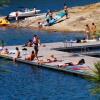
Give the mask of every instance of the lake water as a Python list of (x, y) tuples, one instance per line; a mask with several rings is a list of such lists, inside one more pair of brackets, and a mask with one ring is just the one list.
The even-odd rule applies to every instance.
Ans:
[[(6, 70), (9, 72), (5, 73), (0, 72), (0, 100), (100, 100), (100, 95), (95, 95), (91, 94), (90, 89), (93, 85), (93, 83), (89, 82), (86, 80), (79, 77), (72, 76), (65, 73), (58, 72), (51, 70), (50, 70), (43, 68), (37, 68), (37, 67), (24, 64), (20, 63), (16, 63), (16, 64), (11, 61), (10, 61), (3, 59), (0, 58), (0, 70)], [(69, 33), (69, 34), (58, 32), (53, 32), (35, 31), (27, 29), (12, 29), (0, 28), (0, 40), (4, 40), (5, 41), (5, 45), (16, 45), (23, 44), (29, 39), (31, 39), (34, 34), (36, 34), (40, 36), (42, 43), (49, 42), (56, 42), (68, 40), (73, 40), (77, 39), (82, 38), (85, 36), (80, 33)], [(22, 8), (23, 6), (33, 8), (31, 7), (36, 7), (40, 9), (44, 12), (45, 11), (47, 11), (47, 9), (57, 10), (63, 8), (63, 5), (64, 1), (62, 0), (20, 0), (18, 3), (18, 0), (11, 0), (11, 2), (7, 5), (0, 8), (0, 15), (6, 15), (10, 12), (17, 9), (18, 8)], [(66, 0), (68, 5), (71, 6), (83, 5), (89, 3), (97, 2), (100, 0)]]
[(42, 43), (49, 42), (47, 43), (52, 42), (62, 42), (66, 40), (72, 40), (81, 39), (85, 37), (85, 35), (81, 33), (73, 33), (75, 32), (71, 33), (72, 32), (65, 34), (67, 33), (57, 32), (53, 32), (39, 31), (35, 31), (27, 29), (12, 29), (0, 28), (0, 40), (4, 40), (5, 41), (5, 45), (14, 45), (23, 44), (30, 39), (32, 39), (34, 34), (37, 34), (40, 38)]
[[(99, 100), (100, 96), (100, 95), (93, 95), (90, 91), (90, 89), (93, 85), (93, 83), (89, 82), (86, 80), (79, 77), (72, 76), (65, 73), (55, 72), (57, 71), (48, 70), (44, 68), (37, 68), (37, 67), (24, 64), (20, 63), (16, 63), (16, 64), (11, 61), (6, 60), (4, 59), (0, 59), (0, 70), (7, 70), (10, 72), (8, 73), (0, 73), (0, 100), (67, 100)], [(56, 42), (68, 40), (73, 40), (84, 37), (85, 36), (80, 33), (71, 33), (65, 34), (67, 33), (53, 32), (35, 31), (27, 29), (9, 29), (1, 28), (0, 31), (0, 39), (2, 39), (5, 41), (5, 45), (14, 45), (23, 44), (29, 39), (31, 39), (34, 34), (36, 34), (40, 36), (42, 43), (49, 42)]]
[(46, 69), (44, 68), (38, 68), (34, 66), (26, 65), (27, 64), (16, 63), (16, 64), (11, 61), (5, 60), (0, 59), (0, 66), (4, 68), (1, 69), (5, 70), (9, 71), (8, 72), (4, 74), (5, 73), (0, 73), (0, 100), (100, 100), (100, 95), (92, 95), (90, 91), (90, 89), (92, 86), (92, 84), (86, 80), (79, 77), (72, 76), (65, 73), (63, 73)]
[(69, 6), (67, 7), (77, 6), (89, 4), (93, 3), (100, 2), (100, 0), (19, 0), (21, 1), (15, 0), (9, 0), (10, 2), (2, 7), (0, 7), (0, 15), (8, 15), (10, 12), (18, 10), (22, 8), (32, 8), (36, 7), (36, 8), (41, 10), (41, 12), (45, 12), (49, 9), (54, 10), (58, 10), (63, 9), (64, 2), (65, 3)]

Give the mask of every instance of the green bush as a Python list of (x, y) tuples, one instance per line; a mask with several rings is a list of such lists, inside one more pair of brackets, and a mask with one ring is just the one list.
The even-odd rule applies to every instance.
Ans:
[(98, 62), (94, 64), (95, 68), (95, 70), (93, 70), (93, 71), (95, 75), (92, 79), (92, 81), (99, 82), (100, 82), (100, 62)]
[(100, 37), (100, 33), (98, 33), (100, 32), (96, 33), (96, 37)]

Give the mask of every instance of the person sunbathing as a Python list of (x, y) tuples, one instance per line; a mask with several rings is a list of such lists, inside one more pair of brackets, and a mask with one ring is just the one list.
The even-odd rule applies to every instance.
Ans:
[(85, 60), (83, 59), (81, 59), (81, 61), (80, 59), (78, 63), (68, 62), (70, 63), (65, 63), (62, 65), (58, 65), (58, 67), (63, 67), (70, 66), (81, 65), (85, 64)]
[(50, 62), (56, 62), (57, 60), (57, 58), (53, 55), (51, 55), (48, 59), (47, 57), (47, 61)]
[(58, 61), (56, 57), (53, 55), (52, 55), (46, 59), (38, 60), (38, 64), (42, 64), (54, 62)]
[(29, 60), (30, 61), (34, 60), (35, 56), (34, 50), (33, 52), (32, 50), (31, 54), (26, 57), (25, 60)]
[(1, 55), (8, 55), (9, 53), (8, 49), (6, 48), (0, 52)]

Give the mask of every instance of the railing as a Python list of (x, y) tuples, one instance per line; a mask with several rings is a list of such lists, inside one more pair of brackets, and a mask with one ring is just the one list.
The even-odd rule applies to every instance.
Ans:
[(64, 47), (72, 47), (73, 45), (73, 41), (72, 40), (68, 41), (67, 40), (62, 43), (64, 43)]
[(81, 48), (81, 54), (88, 54), (89, 50), (90, 49), (86, 46), (82, 47)]

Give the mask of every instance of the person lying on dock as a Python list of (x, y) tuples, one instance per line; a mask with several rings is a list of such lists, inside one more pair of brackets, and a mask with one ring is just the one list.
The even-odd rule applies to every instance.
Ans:
[(56, 62), (57, 60), (57, 58), (53, 55), (52, 55), (46, 60), (49, 62)]
[(81, 61), (80, 59), (78, 63), (68, 62), (70, 63), (65, 63), (61, 65), (56, 65), (59, 67), (65, 67), (70, 66), (81, 65), (85, 64), (85, 60), (83, 59), (81, 59)]
[(34, 51), (32, 51), (31, 54), (26, 57), (25, 60), (29, 60), (30, 61), (34, 60), (35, 56), (36, 58)]
[(1, 55), (8, 55), (9, 54), (9, 50), (6, 48), (0, 52)]
[(18, 58), (22, 57), (20, 56), (20, 52), (18, 47), (16, 47), (16, 51), (15, 56), (13, 60), (15, 62), (17, 58)]
[(58, 59), (53, 55), (52, 55), (46, 59), (42, 60), (44, 59), (40, 60), (38, 60), (38, 64), (42, 64), (55, 62), (60, 60), (56, 60)]

